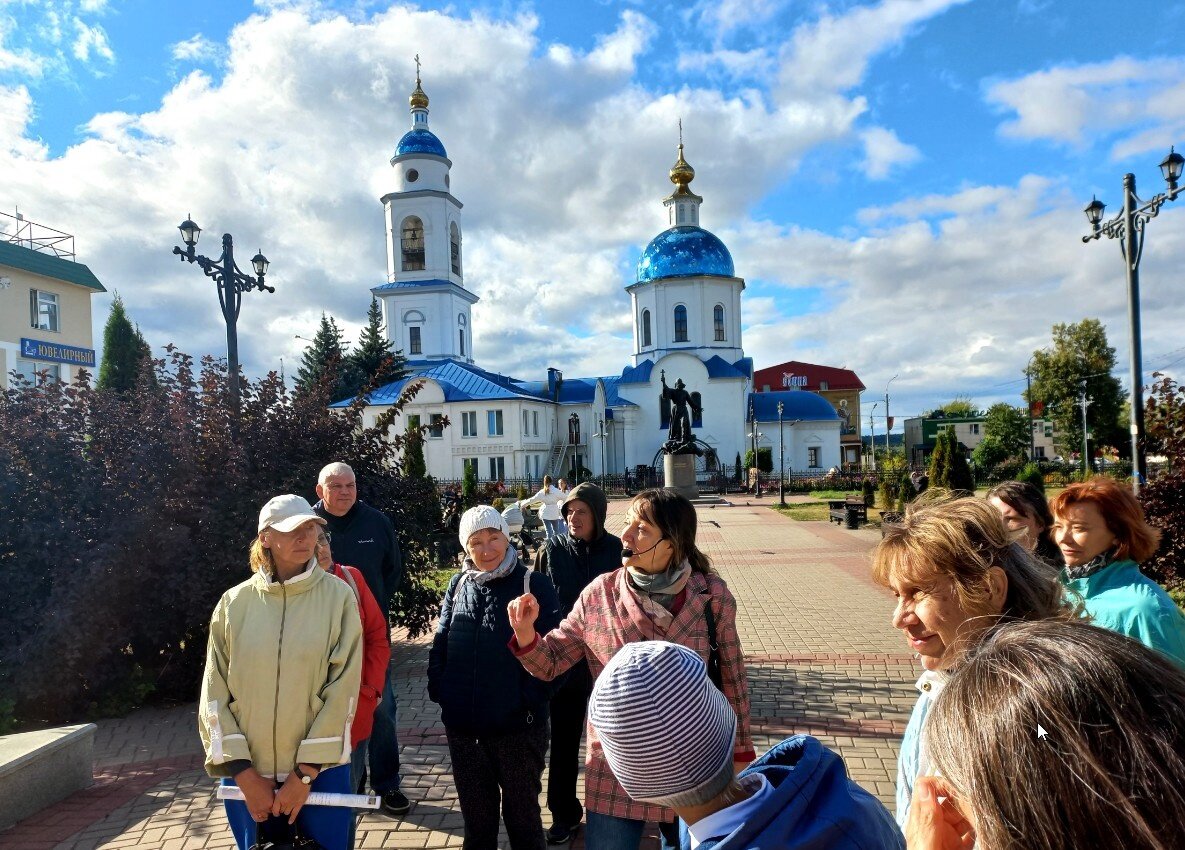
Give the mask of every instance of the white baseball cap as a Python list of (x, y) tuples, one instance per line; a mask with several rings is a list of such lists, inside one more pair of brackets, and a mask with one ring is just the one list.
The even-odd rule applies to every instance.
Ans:
[(287, 494), (274, 497), (266, 503), (259, 515), (258, 531), (262, 531), (266, 528), (272, 528), (281, 532), (290, 532), (305, 522), (313, 521), (326, 526), (326, 520), (316, 514), (307, 500), (298, 495)]

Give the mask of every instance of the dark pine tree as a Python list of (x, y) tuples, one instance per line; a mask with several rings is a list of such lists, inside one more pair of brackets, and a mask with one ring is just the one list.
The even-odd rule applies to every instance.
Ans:
[(134, 388), (142, 371), (151, 374), (151, 351), (139, 329), (134, 327), (128, 317), (121, 297), (116, 292), (104, 332), (103, 357), (99, 370), (97, 389), (109, 391), (125, 392)]
[(406, 375), (406, 359), (401, 353), (393, 350), (392, 345), (383, 332), (381, 310), (376, 298), (372, 297), (372, 301), (367, 313), (368, 321), (360, 335), (358, 345), (346, 359), (344, 371), (343, 388), (346, 396), (355, 396), (367, 387), (377, 388), (398, 380)]
[(325, 380), (330, 383), (329, 397), (333, 402), (352, 396), (346, 389), (344, 379), (345, 353), (343, 343), (343, 333), (332, 318), (322, 313), (320, 324), (311, 344), (305, 349), (295, 381), (297, 392), (302, 394), (310, 392)]
[(405, 478), (412, 479), (420, 479), (425, 477), (427, 473), (423, 447), (423, 435), (419, 429), (410, 425), (407, 430), (402, 461), (402, 471)]

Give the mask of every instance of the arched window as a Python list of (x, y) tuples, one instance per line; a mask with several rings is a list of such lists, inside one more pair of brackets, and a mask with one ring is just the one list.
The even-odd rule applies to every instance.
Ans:
[(687, 308), (683, 305), (679, 305), (674, 308), (674, 342), (684, 342), (688, 341)]
[(425, 253), (424, 230), (422, 220), (415, 216), (409, 216), (402, 221), (401, 228), (402, 271), (409, 271), (423, 270), (425, 266)]
[(461, 357), (466, 357), (465, 331), (463, 328), (459, 330), (459, 353)]
[(461, 239), (457, 223), (453, 222), (450, 227), (451, 270), (453, 274), (461, 275)]
[(646, 308), (642, 313), (641, 343), (643, 348), (647, 348), (652, 345), (651, 324), (651, 312)]
[(724, 306), (718, 303), (713, 309), (714, 337), (714, 341), (723, 341), (726, 339), (725, 332)]
[(408, 326), (407, 341), (407, 353), (415, 355), (422, 354), (422, 326), (425, 321), (424, 315), (419, 310), (407, 310), (403, 316), (403, 323)]

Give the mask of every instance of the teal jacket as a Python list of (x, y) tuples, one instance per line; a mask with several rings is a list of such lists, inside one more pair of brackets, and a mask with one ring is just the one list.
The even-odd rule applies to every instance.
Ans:
[(1070, 579), (1064, 569), (1060, 576), (1062, 584), (1082, 598), (1086, 615), (1092, 618), (1093, 624), (1128, 636), (1165, 655), (1185, 669), (1185, 616), (1161, 587), (1141, 572), (1134, 561), (1117, 561), (1084, 578)]

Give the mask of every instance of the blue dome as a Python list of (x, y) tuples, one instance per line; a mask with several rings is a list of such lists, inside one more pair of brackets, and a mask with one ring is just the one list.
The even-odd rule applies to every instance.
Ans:
[(642, 282), (664, 278), (701, 275), (734, 276), (734, 265), (729, 251), (720, 239), (713, 234), (697, 226), (675, 226), (661, 233), (652, 240), (643, 252), (637, 268), (637, 281)]
[(400, 139), (396, 151), (395, 156), (417, 153), (431, 154), (447, 158), (445, 148), (438, 138), (430, 131), (426, 129), (415, 129), (408, 132)]
[(836, 410), (828, 400), (817, 393), (804, 390), (792, 390), (788, 391), (758, 392), (750, 394), (754, 415), (758, 422), (778, 422), (777, 403), (783, 402), (783, 421), (801, 420), (806, 421), (823, 421), (836, 420), (840, 418)]

